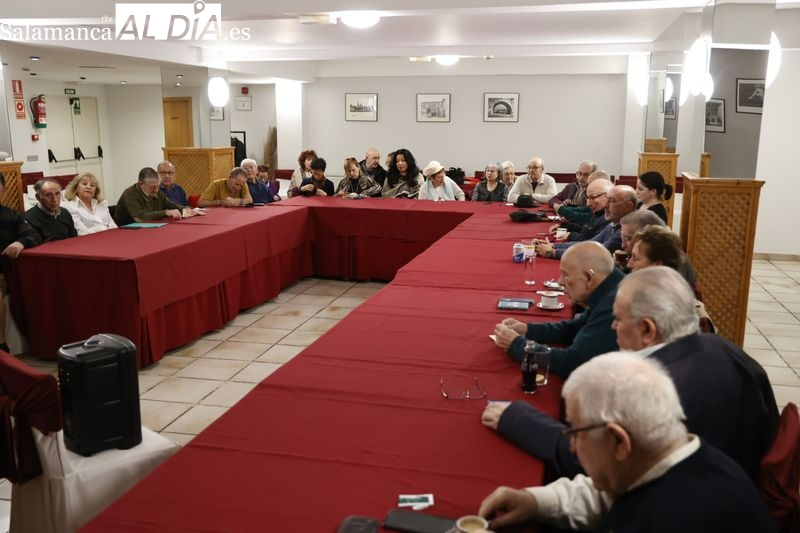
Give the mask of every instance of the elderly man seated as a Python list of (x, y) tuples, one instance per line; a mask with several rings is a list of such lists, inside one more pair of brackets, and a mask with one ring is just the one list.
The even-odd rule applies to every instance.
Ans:
[(563, 435), (584, 466), (589, 477), (580, 475), (573, 479), (562, 478), (546, 486), (517, 490), (506, 487), (498, 488), (481, 503), (479, 514), (492, 518), (490, 525), (493, 529), (536, 519), (563, 527), (621, 533), (726, 532), (774, 532), (772, 521), (758, 492), (743, 470), (731, 459), (696, 435), (688, 433), (684, 421), (686, 417), (671, 377), (659, 362), (629, 353), (610, 353), (595, 358), (573, 372), (563, 389), (568, 424)]
[[(583, 224), (587, 223), (591, 218), (593, 212), (587, 204), (575, 205), (566, 205), (562, 204), (554, 206), (555, 213), (566, 221), (574, 223)], [(603, 170), (596, 170), (589, 175), (587, 182), (587, 187), (596, 180), (602, 179), (611, 182), (613, 186), (613, 181), (609, 174)]]
[(526, 339), (534, 340), (541, 343), (554, 343), (565, 347), (552, 347), (549, 370), (566, 377), (570, 372), (592, 357), (618, 348), (612, 326), (612, 307), (618, 284), (623, 278), (623, 274), (613, 267), (613, 259), (606, 249), (596, 242), (578, 243), (564, 254), (560, 266), (560, 283), (564, 286), (566, 294), (573, 301), (583, 306), (587, 309), (576, 318), (552, 323), (524, 323), (511, 318), (506, 319), (495, 327), (496, 343), (507, 351), (512, 358), (519, 361), (523, 358)]
[(610, 222), (606, 215), (605, 209), (607, 202), (607, 195), (613, 186), (611, 182), (607, 180), (594, 180), (587, 188), (585, 201), (591, 210), (591, 218), (584, 223), (577, 223), (565, 221), (555, 225), (551, 228), (551, 232), (559, 228), (563, 228), (569, 230), (567, 240), (571, 242), (576, 242), (591, 239), (602, 231)]
[(175, 177), (176, 173), (174, 165), (169, 161), (162, 161), (156, 168), (160, 181), (160, 190), (174, 203), (179, 206), (188, 206), (189, 202), (187, 194), (183, 188), (175, 181)]
[[(608, 190), (605, 210), (607, 219), (611, 222), (600, 232), (590, 240), (601, 243), (611, 254), (621, 248), (620, 221), (624, 216), (636, 209), (637, 200), (635, 191), (632, 187), (625, 185), (617, 185)], [(537, 242), (537, 253), (545, 257), (561, 257), (564, 251), (574, 244), (572, 242), (552, 244), (548, 242)]]
[[(698, 319), (693, 292), (678, 272), (668, 267), (655, 266), (630, 274), (619, 285), (613, 307), (614, 325), (620, 349), (637, 351), (638, 356), (657, 360), (664, 364), (672, 377), (687, 416), (688, 428), (735, 460), (751, 477), (755, 475), (760, 460), (770, 445), (776, 429), (778, 413), (774, 396), (765, 372), (758, 363), (723, 337), (698, 332)], [(571, 477), (581, 471), (581, 466), (570, 452), (568, 439), (562, 435), (563, 425), (523, 401), (511, 403), (499, 402), (488, 405), (482, 416), (482, 422), (544, 462), (559, 476)]]
[(39, 234), (43, 242), (47, 242), (76, 237), (77, 233), (72, 216), (68, 210), (61, 208), (61, 197), (62, 193), (60, 184), (55, 179), (45, 178), (36, 182), (34, 186), (35, 193), (38, 203), (25, 213), (24, 217)]
[(529, 161), (527, 166), (528, 174), (525, 176), (520, 176), (513, 184), (508, 194), (508, 201), (512, 203), (517, 203), (520, 195), (530, 195), (535, 201), (544, 203), (549, 201), (557, 192), (557, 187), (554, 178), (544, 172), (544, 163), (542, 158), (538, 157), (534, 157)]
[(218, 206), (225, 207), (238, 207), (252, 204), (253, 200), (246, 184), (246, 171), (240, 167), (234, 167), (231, 172), (228, 178), (218, 179), (211, 182), (207, 187), (201, 196), (199, 203), (200, 207)]
[(146, 167), (141, 169), (138, 175), (138, 182), (124, 190), (119, 199), (115, 210), (114, 217), (119, 227), (136, 222), (151, 221), (165, 218), (180, 219), (182, 215), (181, 211), (182, 207), (170, 200), (160, 189), (160, 177), (152, 167)]
[(576, 172), (576, 181), (568, 184), (558, 193), (551, 198), (547, 203), (557, 211), (559, 207), (563, 205), (584, 205), (585, 201), (586, 189), (590, 175), (598, 169), (597, 164), (591, 161), (582, 161), (579, 166)]

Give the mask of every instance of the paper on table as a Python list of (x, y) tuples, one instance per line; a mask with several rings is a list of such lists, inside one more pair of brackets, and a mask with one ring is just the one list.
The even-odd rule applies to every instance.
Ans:
[(159, 228), (166, 225), (166, 223), (133, 223), (121, 226), (121, 228), (130, 229), (155, 228)]

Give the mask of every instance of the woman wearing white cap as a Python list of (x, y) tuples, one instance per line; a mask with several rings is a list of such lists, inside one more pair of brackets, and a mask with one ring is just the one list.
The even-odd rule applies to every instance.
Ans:
[(426, 178), (425, 182), (420, 188), (418, 198), (421, 200), (446, 201), (458, 200), (465, 201), (465, 195), (463, 191), (452, 179), (446, 176), (444, 168), (438, 161), (432, 161), (423, 169), (423, 174)]

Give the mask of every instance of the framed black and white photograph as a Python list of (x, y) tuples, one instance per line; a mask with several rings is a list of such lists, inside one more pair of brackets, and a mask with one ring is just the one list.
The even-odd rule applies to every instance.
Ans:
[(725, 133), (725, 99), (718, 99), (712, 98), (706, 103), (705, 124), (705, 132), (712, 132)]
[(416, 94), (416, 122), (450, 122), (450, 93), (437, 93), (433, 94)]
[(210, 106), (209, 119), (215, 121), (220, 121), (224, 120), (224, 106)]
[(765, 79), (737, 79), (736, 96), (736, 113), (762, 114), (765, 90)]
[(345, 121), (378, 121), (378, 93), (345, 93)]
[(519, 93), (484, 93), (484, 116), (483, 120), (486, 122), (518, 122), (519, 100)]
[(664, 106), (664, 118), (666, 119), (675, 120), (677, 116), (677, 104), (676, 99), (677, 98), (673, 97), (665, 101)]

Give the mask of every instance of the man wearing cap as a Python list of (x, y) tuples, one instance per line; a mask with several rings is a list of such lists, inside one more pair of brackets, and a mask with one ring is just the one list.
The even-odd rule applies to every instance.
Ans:
[(436, 160), (430, 162), (423, 170), (423, 174), (426, 179), (420, 188), (418, 199), (422, 200), (445, 201), (450, 201), (455, 200), (464, 201), (466, 197), (462, 189), (450, 178), (445, 173), (444, 167)]

